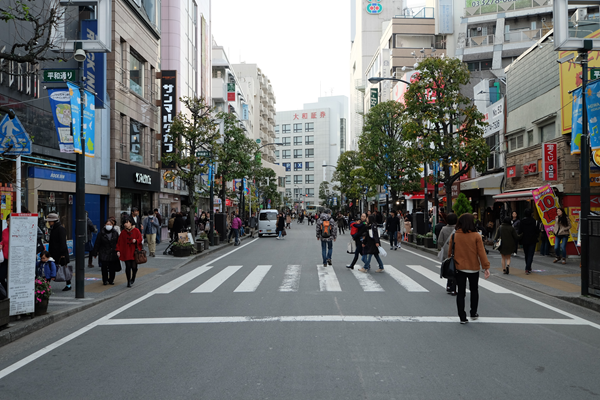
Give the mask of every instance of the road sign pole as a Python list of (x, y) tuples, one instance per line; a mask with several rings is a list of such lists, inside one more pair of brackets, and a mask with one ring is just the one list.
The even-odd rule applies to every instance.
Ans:
[(21, 167), (21, 156), (19, 155), (16, 159), (16, 211), (17, 213), (21, 213), (21, 195), (22, 191), (21, 184), (22, 186)]

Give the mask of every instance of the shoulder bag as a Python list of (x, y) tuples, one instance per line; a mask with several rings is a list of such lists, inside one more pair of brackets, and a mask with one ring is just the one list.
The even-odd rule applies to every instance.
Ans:
[(136, 249), (134, 252), (134, 256), (136, 264), (143, 264), (147, 262), (147, 258), (146, 251), (144, 250), (140, 250)]
[(502, 241), (501, 238), (501, 228), (499, 228), (499, 232), (500, 238), (499, 238), (494, 242), (493, 249), (499, 251), (501, 248)]
[(55, 280), (57, 282), (63, 282), (70, 281), (72, 278), (73, 273), (72, 271), (72, 267), (69, 265), (57, 265), (57, 270)]
[(455, 250), (455, 233), (453, 233), (451, 238), (452, 240), (452, 250), (450, 256), (442, 261), (441, 266), (440, 277), (447, 279), (453, 279), (456, 275), (456, 271), (454, 258)]

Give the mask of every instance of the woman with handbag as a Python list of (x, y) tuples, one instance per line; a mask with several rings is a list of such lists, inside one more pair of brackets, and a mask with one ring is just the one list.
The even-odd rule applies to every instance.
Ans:
[(359, 269), (360, 272), (366, 273), (370, 271), (370, 263), (373, 255), (375, 257), (380, 268), (375, 272), (384, 273), (384, 266), (382, 261), (379, 256), (379, 252), (380, 242), (377, 224), (375, 215), (370, 215), (368, 218), (368, 224), (365, 229), (362, 242), (364, 267)]
[(502, 263), (503, 273), (508, 275), (510, 271), (511, 255), (515, 253), (519, 242), (519, 237), (515, 229), (511, 223), (510, 217), (505, 217), (502, 224), (496, 233), (495, 240), (496, 242), (500, 238), (500, 245), (497, 249), (500, 253), (502, 257)]
[(118, 232), (114, 229), (115, 221), (112, 219), (108, 219), (98, 235), (95, 242), (94, 247), (91, 253), (93, 257), (99, 257), (99, 263), (101, 268), (103, 285), (114, 285), (115, 273), (121, 270), (120, 263), (116, 248), (119, 236)]
[[(67, 242), (67, 231), (62, 225), (57, 214), (53, 213), (50, 213), (45, 220), (50, 225), (50, 232), (48, 246), (48, 250), (52, 257), (58, 265), (56, 266), (65, 267), (69, 264), (70, 258)], [(71, 291), (71, 280), (66, 276), (66, 285), (63, 291)]]
[(116, 246), (117, 254), (120, 260), (124, 262), (126, 267), (127, 287), (130, 287), (134, 283), (137, 272), (137, 265), (135, 257), (135, 250), (142, 251), (142, 236), (139, 230), (135, 226), (135, 222), (131, 216), (126, 216), (124, 223), (124, 229), (119, 236)]
[[(482, 237), (476, 229), (473, 214), (466, 213), (460, 216), (456, 225), (456, 231), (450, 238), (448, 257), (453, 253), (456, 270), (455, 280), (458, 288), (457, 301), (457, 309), (461, 324), (465, 324), (469, 322), (465, 311), (466, 284), (469, 280), (470, 298), (470, 317), (474, 320), (478, 318), (478, 284), (480, 267), (485, 270), (484, 278), (488, 279), (490, 275), (490, 265), (485, 250)], [(510, 219), (508, 223), (510, 226)]]
[(570, 219), (565, 212), (563, 208), (558, 208), (554, 227), (555, 243), (555, 247), (554, 247), (556, 258), (553, 262), (556, 263), (561, 260), (561, 253), (562, 255), (562, 264), (566, 264), (566, 246), (570, 235), (571, 225)]

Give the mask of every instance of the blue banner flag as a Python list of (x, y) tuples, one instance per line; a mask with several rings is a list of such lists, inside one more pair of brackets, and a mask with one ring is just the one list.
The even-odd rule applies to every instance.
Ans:
[(82, 153), (81, 138), (81, 98), (80, 94), (79, 87), (67, 81), (67, 83), (69, 90), (71, 109), (71, 127), (73, 135), (73, 142), (74, 152), (80, 154)]
[(573, 92), (572, 113), (572, 128), (571, 151), (571, 155), (581, 154), (580, 145), (582, 130), (582, 104), (581, 87)]
[(70, 127), (71, 121), (71, 108), (69, 91), (64, 89), (47, 89), (49, 96), (50, 105), (53, 116), (55, 126), (57, 133), (60, 152), (65, 153), (74, 153), (73, 142), (73, 138)]
[(86, 90), (84, 92), (85, 97), (84, 102), (83, 122), (84, 130), (84, 137), (85, 155), (92, 158), (94, 157), (95, 131), (95, 99), (92, 93), (91, 93)]
[(586, 106), (588, 115), (587, 115), (589, 123), (589, 142), (592, 150), (600, 149), (600, 81), (596, 81), (596, 82), (589, 84), (586, 91)]
[[(86, 59), (83, 65), (83, 74), (85, 78), (84, 83), (84, 88), (93, 92), (96, 92), (95, 101), (95, 107), (99, 109), (105, 108), (104, 101), (105, 95), (106, 77), (105, 73), (106, 69), (106, 55), (98, 52), (88, 52), (86, 55)], [(98, 40), (97, 34), (98, 30), (98, 20), (81, 20), (81, 39), (86, 40)]]

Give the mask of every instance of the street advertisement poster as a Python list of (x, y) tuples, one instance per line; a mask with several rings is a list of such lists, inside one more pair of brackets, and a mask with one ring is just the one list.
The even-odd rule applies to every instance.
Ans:
[[(537, 189), (532, 190), (532, 194), (541, 220), (544, 225), (551, 246), (554, 246), (555, 242), (554, 230), (555, 220), (557, 216), (557, 210), (560, 206), (559, 202), (555, 195), (553, 190), (550, 185), (545, 185)], [(572, 237), (569, 237), (569, 241), (572, 241)]]
[(580, 146), (581, 136), (583, 128), (582, 127), (582, 102), (581, 89), (578, 89), (573, 92), (572, 116), (571, 149), (571, 155), (581, 154)]
[[(87, 52), (85, 61), (83, 65), (83, 74), (85, 78), (84, 83), (84, 89), (88, 90), (96, 93), (94, 104), (96, 109), (100, 109), (105, 108), (104, 100), (105, 88), (106, 54), (97, 52)], [(98, 30), (98, 19), (81, 20), (81, 39), (86, 40), (98, 40), (97, 34)]]
[(48, 91), (50, 104), (58, 137), (59, 147), (61, 153), (74, 153), (73, 142), (73, 138), (70, 127), (71, 121), (71, 108), (69, 91), (64, 89), (47, 89)]
[(67, 85), (69, 89), (69, 93), (71, 109), (71, 119), (73, 140), (73, 144), (74, 152), (80, 154), (82, 153), (81, 140), (81, 98), (80, 94), (79, 87), (67, 81)]
[(589, 143), (593, 151), (594, 150), (600, 149), (600, 131), (599, 133), (600, 125), (600, 81), (599, 81), (587, 85), (586, 91), (586, 103), (589, 132)]
[(37, 229), (38, 214), (12, 213), (9, 232), (9, 252), (10, 256), (8, 260), (8, 295), (10, 299), (10, 316), (34, 312), (35, 290), (35, 269), (36, 261)]
[(84, 99), (83, 103), (84, 107), (83, 116), (84, 140), (85, 152), (85, 156), (92, 158), (94, 157), (95, 129), (95, 99), (93, 95), (88, 91), (84, 91)]
[(4, 222), (5, 221), (12, 210), (12, 203), (13, 195), (11, 191), (5, 190), (0, 190), (0, 208), (1, 218)]

